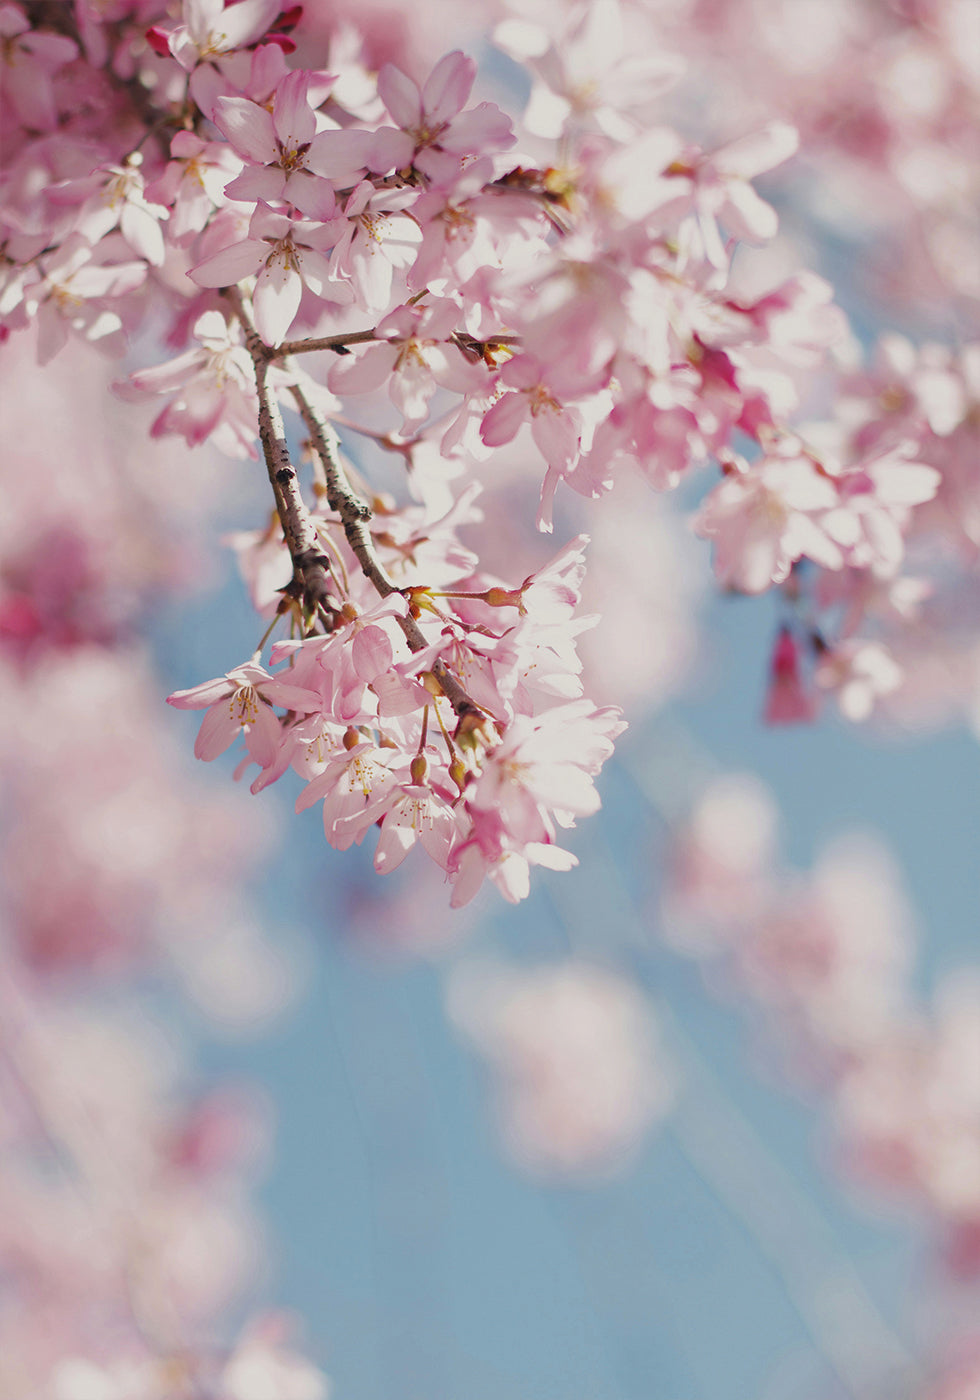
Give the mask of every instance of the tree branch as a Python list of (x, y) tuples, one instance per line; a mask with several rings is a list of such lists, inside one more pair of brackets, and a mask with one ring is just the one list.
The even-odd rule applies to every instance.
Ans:
[[(308, 432), (313, 450), (320, 459), (326, 481), (328, 504), (340, 517), (347, 540), (365, 575), (383, 598), (401, 590), (393, 581), (378, 556), (369, 528), (372, 510), (351, 488), (339, 455), (337, 437), (332, 428), (298, 386), (292, 386), (291, 392)], [(463, 688), (440, 661), (431, 668), (461, 723), (468, 716), (482, 719), (482, 712), (470, 699)], [(424, 650), (430, 644), (411, 616), (398, 616), (397, 621), (411, 650), (416, 653)]]
[(290, 459), (282, 420), (275, 394), (268, 381), (269, 358), (266, 347), (246, 312), (242, 298), (236, 287), (227, 290), (240, 322), (254, 367), (259, 404), (259, 435), (280, 521), (293, 566), (292, 590), (313, 611), (322, 606), (332, 612), (336, 610), (331, 597), (332, 577), (329, 560), (322, 550), (313, 519), (302, 497), (297, 476)]
[[(286, 543), (293, 563), (293, 589), (309, 605), (336, 611), (329, 592), (332, 581), (328, 557), (323, 553), (312, 517), (302, 497), (296, 473), (290, 460), (277, 399), (268, 382), (269, 350), (255, 329), (237, 287), (225, 290), (239, 319), (254, 366), (259, 403), (259, 431), (266, 465)], [(340, 459), (336, 434), (298, 385), (290, 389), (324, 473), (328, 505), (339, 515), (346, 538), (363, 572), (382, 598), (401, 591), (388, 574), (378, 556), (367, 524), (372, 518), (371, 508), (352, 490)], [(462, 725), (473, 727), (485, 717), (443, 663), (437, 662), (431, 670)], [(418, 653), (430, 645), (413, 617), (396, 618), (412, 651)]]
[(347, 352), (347, 346), (374, 341), (377, 337), (375, 329), (371, 329), (323, 337), (315, 337), (292, 341), (286, 341), (275, 347), (264, 347), (264, 353), (268, 359), (281, 359), (291, 355), (326, 350), (330, 350), (342, 354)]

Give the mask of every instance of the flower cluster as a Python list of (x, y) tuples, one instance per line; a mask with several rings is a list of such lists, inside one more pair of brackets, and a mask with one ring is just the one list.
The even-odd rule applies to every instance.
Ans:
[[(430, 538), (429, 586), (407, 584), (376, 603), (330, 514), (318, 518), (319, 537), (334, 561), (336, 594), (328, 597), (330, 632), (275, 644), (270, 673), (255, 658), (225, 676), (169, 697), (173, 706), (206, 710), (194, 750), (201, 759), (212, 760), (243, 735), (249, 764), (259, 765), (252, 790), (264, 788), (291, 768), (307, 782), (296, 807), (321, 804), (327, 842), (342, 851), (379, 826), (375, 866), (382, 873), (395, 869), (417, 843), (454, 883), (453, 904), (466, 904), (488, 875), (512, 902), (527, 894), (529, 865), (568, 869), (575, 858), (556, 843), (557, 831), (599, 807), (594, 779), (623, 726), (617, 711), (599, 708), (582, 698), (575, 635), (590, 619), (576, 620), (585, 540), (577, 539), (513, 590), (468, 571), (460, 577), (458, 561), (443, 551), (439, 589), (432, 586), (439, 542)], [(398, 552), (379, 543), (379, 558), (393, 572), (415, 572)]]
[[(9, 55), (19, 72), (5, 99), (15, 132), (5, 169), (3, 332), (37, 324), (42, 361), (77, 336), (110, 350), (156, 306), (168, 308), (175, 359), (136, 371), (119, 389), (127, 398), (166, 397), (151, 430), (266, 461), (280, 526), (245, 554), (254, 578), (284, 560), (277, 607), (290, 641), (275, 643), (272, 674), (258, 660), (178, 700), (209, 709), (197, 752), (211, 758), (241, 729), (263, 785), (300, 760), (290, 751), (321, 727), (320, 750), (354, 755), (302, 773), (325, 803), (329, 839), (343, 848), (381, 821), (380, 869), (392, 867), (416, 837), (454, 878), (462, 900), (491, 869), (513, 897), (529, 864), (558, 861), (555, 826), (596, 806), (592, 781), (619, 723), (555, 671), (577, 674), (570, 609), (538, 635), (518, 598), (452, 538), (458, 524), (477, 525), (472, 499), (507, 462), (538, 468), (538, 529), (551, 530), (559, 486), (590, 500), (637, 472), (662, 491), (714, 460), (722, 476), (697, 513), (696, 530), (713, 542), (718, 583), (750, 594), (781, 586), (793, 613), (781, 630), (770, 719), (809, 718), (815, 707), (796, 654), (812, 653), (815, 685), (836, 692), (845, 715), (861, 719), (899, 685), (903, 670), (881, 637), (856, 632), (876, 596), (903, 597), (905, 545), (929, 504), (956, 489), (956, 462), (927, 451), (929, 434), (946, 438), (970, 417), (963, 395), (954, 410), (949, 368), (926, 370), (900, 431), (870, 422), (795, 423), (816, 375), (833, 374), (850, 341), (828, 284), (806, 271), (754, 292), (738, 281), (734, 249), (772, 240), (778, 216), (751, 183), (795, 157), (798, 133), (777, 116), (725, 141), (700, 145), (654, 117), (685, 65), (637, 37), (613, 0), (560, 29), (505, 20), (496, 31), (497, 46), (533, 73), (531, 97), (521, 127), (492, 102), (473, 102), (476, 64), (459, 50), (440, 58), (420, 85), (390, 61), (371, 80), (366, 47), (327, 69), (289, 65), (298, 15), (258, 1), (181, 0), (179, 18), (146, 1), (107, 25), (88, 13), (53, 33), (46, 8), (5, 4)], [(336, 432), (400, 455), (419, 506), (386, 504), (354, 481)], [(300, 415), (314, 457), (314, 502), (302, 494), (281, 412)], [(546, 671), (571, 711), (544, 711), (535, 697)], [(336, 788), (364, 771), (362, 803), (337, 803)], [(94, 122), (98, 103), (120, 112), (111, 128)], [(429, 723), (447, 734), (438, 763)], [(34, 76), (35, 98), (23, 97), (23, 70)]]

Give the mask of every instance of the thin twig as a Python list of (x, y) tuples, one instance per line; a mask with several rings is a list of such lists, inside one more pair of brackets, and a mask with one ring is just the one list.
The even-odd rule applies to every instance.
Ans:
[[(348, 542), (364, 574), (382, 598), (402, 591), (393, 581), (378, 556), (369, 527), (372, 510), (350, 487), (339, 453), (337, 435), (298, 385), (293, 385), (291, 392), (308, 433), (312, 449), (320, 459), (326, 481), (326, 497), (328, 504), (339, 516)], [(470, 699), (463, 688), (440, 661), (431, 669), (460, 721), (467, 717), (482, 718), (482, 712)], [(397, 621), (411, 650), (419, 653), (430, 644), (411, 616), (397, 616)]]
[[(330, 599), (330, 561), (323, 552), (311, 514), (303, 501), (296, 473), (290, 461), (283, 424), (275, 394), (268, 382), (269, 352), (250, 319), (237, 287), (226, 290), (240, 321), (254, 366), (259, 403), (259, 432), (267, 468), (285, 538), (294, 567), (293, 587), (307, 604), (336, 611)], [(382, 598), (401, 592), (380, 561), (367, 525), (373, 515), (370, 507), (352, 490), (340, 459), (336, 435), (299, 386), (293, 386), (291, 391), (323, 469), (328, 505), (339, 515), (347, 540), (367, 578)], [(431, 670), (462, 725), (482, 722), (483, 713), (440, 661)], [(412, 651), (418, 653), (430, 645), (412, 617), (396, 618)]]
[(377, 340), (376, 329), (371, 329), (322, 337), (315, 337), (283, 342), (276, 347), (264, 347), (264, 353), (268, 359), (280, 359), (296, 354), (327, 350), (331, 350), (337, 353), (345, 353), (348, 346)]
[(269, 361), (266, 348), (246, 311), (240, 294), (235, 287), (227, 291), (242, 326), (247, 348), (253, 361), (259, 404), (259, 435), (280, 521), (293, 566), (294, 575), (291, 588), (312, 610), (322, 606), (332, 612), (336, 610), (331, 593), (332, 578), (329, 559), (322, 550), (313, 519), (302, 497), (296, 472), (290, 460), (284, 428), (275, 393), (268, 381)]

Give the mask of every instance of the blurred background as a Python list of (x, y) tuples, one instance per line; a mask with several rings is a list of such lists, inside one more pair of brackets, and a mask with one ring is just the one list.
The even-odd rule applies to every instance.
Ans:
[[(703, 484), (665, 498), (629, 488), (578, 514), (564, 501), (552, 542), (501, 534), (501, 560), (520, 578), (581, 528), (591, 533), (589, 606), (605, 617), (587, 643), (591, 694), (624, 706), (630, 725), (600, 780), (604, 808), (569, 840), (582, 864), (568, 876), (535, 871), (530, 899), (512, 908), (493, 891), (453, 913), (437, 876), (411, 866), (380, 881), (367, 850), (327, 849), (316, 811), (292, 814), (293, 792), (233, 785), (234, 753), (206, 769), (190, 760), (192, 718), (164, 710), (161, 697), (240, 664), (260, 632), (223, 535), (256, 527), (269, 509), (259, 470), (145, 439), (132, 410), (105, 397), (108, 370), (65, 352), (56, 396), (5, 346), (4, 434), (26, 452), (9, 466), (0, 620), (5, 808), (1, 1079), (8, 1172), (0, 1177), (0, 1396), (26, 1400), (47, 1347), (80, 1354), (133, 1256), (148, 1261), (128, 1294), (147, 1334), (165, 1333), (168, 1289), (208, 1338), (227, 1337), (257, 1309), (295, 1312), (302, 1345), (342, 1400), (975, 1400), (980, 1391), (980, 1004), (977, 728), (976, 528), (949, 566), (965, 617), (892, 702), (859, 726), (827, 707), (813, 724), (773, 727), (763, 723), (780, 601), (720, 596), (711, 583), (709, 547), (689, 530)], [(884, 328), (956, 349), (974, 335), (978, 291), (976, 119), (980, 60), (974, 0), (647, 0), (622, 7), (626, 25), (689, 65), (661, 115), (710, 147), (777, 115), (800, 126), (804, 155), (763, 188), (782, 216), (776, 248), (736, 263), (745, 289), (810, 266), (830, 279), (866, 354)], [(486, 61), (485, 93), (519, 105), (528, 84), (485, 40), (508, 6), (391, 5), (349, 4), (375, 65), (394, 55), (421, 76), (454, 43)], [(346, 7), (308, 5), (297, 60), (322, 67)], [(140, 1381), (111, 1390), (74, 1371), (50, 1400), (155, 1400)], [(514, 476), (487, 505), (503, 521), (533, 516), (538, 481)], [(520, 13), (559, 34), (579, 12), (541, 1)]]

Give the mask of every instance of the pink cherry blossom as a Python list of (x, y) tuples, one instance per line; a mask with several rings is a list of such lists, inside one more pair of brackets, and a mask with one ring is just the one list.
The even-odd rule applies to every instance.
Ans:
[(706, 156), (697, 151), (680, 158), (668, 172), (670, 179), (665, 182), (665, 210), (681, 215), (679, 237), (688, 256), (703, 257), (715, 268), (727, 267), (727, 255), (721, 239), (719, 223), (734, 237), (750, 243), (762, 243), (774, 237), (779, 223), (774, 210), (757, 195), (748, 181), (782, 163), (794, 154), (799, 146), (797, 131), (787, 123), (774, 121), (757, 133), (742, 137)]
[(171, 30), (159, 29), (155, 31), (156, 42), (167, 46), (182, 67), (189, 72), (204, 60), (252, 45), (266, 33), (281, 9), (280, 0), (241, 0), (229, 5), (225, 0), (182, 0), (182, 23)]
[(390, 398), (403, 416), (403, 432), (408, 433), (419, 427), (427, 418), (431, 401), (439, 387), (465, 393), (479, 388), (485, 381), (485, 372), (465, 358), (461, 350), (451, 343), (458, 320), (458, 307), (448, 299), (432, 299), (422, 305), (406, 305), (393, 311), (380, 322), (375, 333), (379, 344), (372, 345), (334, 367), (329, 376), (330, 388), (339, 395), (369, 393), (388, 380)]
[(351, 186), (364, 171), (370, 141), (366, 133), (325, 128), (310, 102), (312, 75), (299, 70), (288, 73), (276, 87), (271, 114), (265, 105), (236, 97), (217, 97), (213, 120), (248, 165), (226, 188), (227, 197), (240, 200), (258, 200), (270, 205), (283, 200), (314, 220), (329, 220), (336, 211), (334, 185)]
[(421, 236), (417, 223), (406, 214), (391, 206), (392, 198), (378, 195), (372, 182), (364, 180), (353, 189), (342, 212), (348, 222), (347, 229), (338, 240), (331, 256), (332, 275), (351, 284), (358, 305), (370, 312), (381, 312), (390, 307), (395, 274), (406, 271), (414, 261)]
[(93, 343), (103, 342), (110, 353), (119, 351), (122, 345), (124, 324), (118, 308), (125, 308), (125, 298), (146, 282), (146, 263), (124, 260), (129, 250), (121, 243), (106, 237), (97, 248), (79, 236), (69, 238), (44, 261), (44, 277), (25, 288), (25, 301), (38, 323), (38, 359), (43, 366), (66, 345), (72, 330)]
[(203, 229), (214, 211), (223, 205), (226, 184), (241, 170), (241, 163), (225, 143), (207, 142), (191, 131), (178, 131), (171, 141), (171, 159), (162, 175), (146, 187), (146, 198), (152, 204), (161, 204), (171, 209), (169, 235), (176, 243), (182, 243)]
[(518, 842), (546, 843), (554, 838), (554, 819), (565, 828), (574, 824), (574, 817), (594, 813), (601, 803), (592, 780), (612, 750), (612, 740), (626, 728), (615, 711), (599, 711), (589, 701), (578, 701), (550, 709), (538, 717), (517, 716), (509, 725), (503, 742), (490, 753), (482, 774), (467, 792), (467, 803), (475, 812), (494, 813), (510, 837)]
[(308, 691), (271, 675), (255, 662), (249, 662), (219, 678), (167, 696), (167, 702), (180, 709), (205, 708), (206, 712), (195, 745), (195, 756), (210, 762), (223, 753), (243, 732), (249, 754), (263, 769), (272, 765), (279, 749), (281, 733), (279, 721), (272, 707), (276, 705), (303, 713), (313, 712), (317, 707), (317, 698)]
[(192, 333), (201, 346), (163, 365), (135, 372), (117, 390), (125, 397), (147, 394), (175, 394), (156, 419), (151, 430), (153, 436), (179, 432), (192, 447), (212, 437), (217, 447), (235, 457), (255, 457), (256, 394), (253, 364), (238, 334), (234, 333), (219, 311), (207, 311), (198, 318)]
[(517, 60), (526, 62), (536, 76), (524, 119), (527, 129), (540, 137), (559, 138), (564, 132), (596, 129), (618, 141), (630, 137), (642, 119), (650, 115), (658, 98), (683, 72), (683, 60), (660, 50), (631, 48), (626, 39), (619, 0), (599, 0), (583, 11), (573, 13), (560, 34), (549, 34), (545, 27), (522, 18), (503, 21), (494, 32), (494, 42)]
[(399, 799), (402, 788), (396, 768), (402, 761), (395, 751), (378, 749), (371, 741), (358, 741), (335, 756), (328, 757), (322, 771), (310, 781), (297, 800), (297, 810), (301, 812), (321, 799), (325, 835), (329, 844), (339, 850), (346, 850), (353, 844), (360, 843), (370, 829)]
[(457, 169), (461, 157), (506, 150), (515, 142), (509, 119), (493, 103), (484, 103), (475, 108), (463, 110), (474, 83), (476, 67), (472, 59), (457, 51), (444, 56), (434, 68), (421, 89), (394, 65), (386, 64), (378, 75), (378, 91), (388, 111), (403, 133), (398, 149), (393, 151), (392, 165), (399, 168), (414, 165), (437, 180)]
[(51, 193), (55, 202), (66, 205), (80, 204), (76, 222), (77, 229), (94, 245), (117, 227), (131, 250), (154, 266), (162, 266), (165, 256), (165, 243), (161, 223), (170, 217), (166, 207), (152, 203), (145, 197), (143, 176), (141, 171), (142, 157), (137, 151), (123, 165), (111, 165), (82, 180), (64, 182)]
[(252, 217), (247, 238), (217, 251), (193, 268), (189, 275), (201, 287), (223, 287), (233, 285), (245, 276), (256, 276), (253, 303), (257, 330), (270, 345), (277, 345), (284, 339), (297, 314), (305, 287), (318, 297), (340, 305), (349, 304), (354, 296), (347, 283), (332, 278), (327, 255), (341, 233), (340, 221), (323, 222), (294, 219), (260, 204)]
[(731, 471), (706, 499), (696, 517), (695, 530), (715, 543), (715, 573), (721, 585), (754, 594), (786, 579), (793, 563), (805, 555), (828, 569), (839, 569), (845, 560), (841, 549), (821, 522), (821, 515), (839, 505), (838, 488), (828, 476), (819, 473), (813, 459), (788, 442), (751, 465), (734, 460)]
[(485, 1056), (493, 1072), (497, 1116), (506, 1151), (522, 1168), (546, 1178), (603, 1173), (619, 1166), (649, 1128), (668, 1110), (672, 1094), (672, 1074), (659, 1043), (654, 1015), (630, 982), (607, 970), (581, 962), (529, 968), (464, 964), (455, 972), (450, 990), (450, 1010), (457, 1025)]
[(384, 874), (397, 868), (418, 841), (431, 859), (444, 869), (448, 868), (452, 847), (461, 830), (462, 820), (449, 802), (426, 785), (405, 785), (389, 807), (383, 819), (374, 859), (375, 869)]

